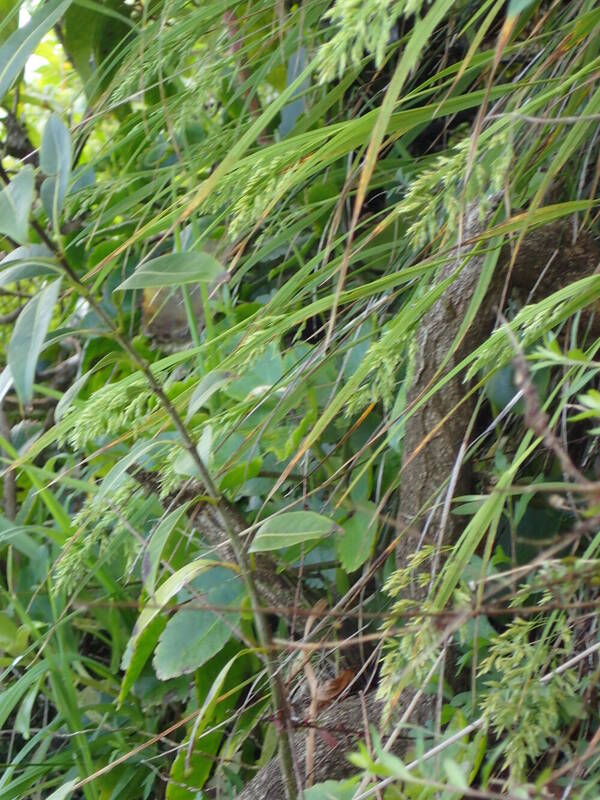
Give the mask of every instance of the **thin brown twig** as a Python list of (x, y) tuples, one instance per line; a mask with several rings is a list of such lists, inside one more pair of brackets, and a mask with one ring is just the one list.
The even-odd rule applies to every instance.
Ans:
[(24, 304), (3, 315), (0, 315), (0, 325), (4, 325), (11, 324), (16, 321), (26, 304)]
[[(525, 406), (524, 419), (525, 426), (542, 439), (545, 447), (556, 455), (561, 465), (564, 474), (569, 477), (578, 485), (592, 492), (591, 502), (600, 498), (600, 487), (598, 483), (589, 481), (586, 477), (573, 463), (568, 453), (556, 435), (549, 427), (549, 415), (542, 409), (537, 389), (532, 380), (525, 356), (521, 347), (506, 319), (503, 315), (499, 314), (500, 319), (515, 351), (513, 362), (515, 368), (514, 379), (516, 388), (522, 391)], [(596, 494), (594, 498), (594, 489)]]
[[(218, 490), (183, 421), (176, 409), (153, 374), (150, 364), (140, 356), (129, 340), (121, 334), (114, 322), (94, 296), (73, 270), (61, 250), (36, 220), (32, 220), (31, 224), (43, 243), (55, 254), (63, 272), (73, 287), (109, 329), (117, 342), (144, 376), (149, 387), (171, 420), (202, 479), (207, 493), (212, 499), (242, 575), (251, 604), (258, 637), (268, 676), (276, 713), (285, 713), (287, 702), (277, 675), (277, 667), (270, 649), (271, 634), (266, 616), (262, 611), (260, 598), (239, 532), (240, 522), (234, 509)], [(297, 795), (293, 764), (293, 739), (287, 732), (279, 738), (279, 746), (282, 774), (288, 800), (295, 800)], [(0, 164), (0, 177), (7, 186), (11, 179)]]

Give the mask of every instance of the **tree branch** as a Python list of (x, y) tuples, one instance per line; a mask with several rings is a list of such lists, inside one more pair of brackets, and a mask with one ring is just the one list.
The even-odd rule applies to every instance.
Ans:
[[(262, 611), (260, 597), (237, 525), (237, 514), (226, 499), (220, 494), (183, 421), (154, 375), (148, 362), (140, 356), (127, 338), (122, 335), (112, 319), (73, 270), (60, 249), (36, 220), (32, 220), (31, 224), (43, 243), (54, 252), (63, 271), (72, 286), (110, 330), (114, 338), (144, 376), (148, 385), (171, 420), (202, 479), (206, 492), (213, 501), (221, 524), (241, 572), (251, 604), (259, 643), (262, 651), (261, 656), (266, 668), (273, 700), (273, 708), (276, 715), (285, 717), (287, 710), (287, 701), (278, 677), (278, 667), (271, 646), (271, 634), (266, 615)], [(293, 765), (292, 743), (286, 731), (279, 739), (279, 750), (286, 800), (294, 800), (297, 796)], [(9, 179), (4, 168), (0, 165), (0, 178), (8, 185)]]

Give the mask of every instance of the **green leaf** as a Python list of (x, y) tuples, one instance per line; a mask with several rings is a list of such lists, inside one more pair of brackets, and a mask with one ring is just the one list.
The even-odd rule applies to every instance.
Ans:
[(70, 5), (73, 0), (50, 0), (50, 2), (43, 4), (39, 10), (33, 15), (27, 24), (13, 33), (0, 48), (0, 100), (7, 93), (44, 35), (51, 29)]
[(41, 187), (41, 197), (44, 209), (56, 229), (66, 193), (71, 170), (72, 149), (70, 133), (68, 129), (56, 114), (51, 114), (45, 126), (42, 142), (40, 160), (40, 166), (44, 173), (48, 176)]
[(93, 61), (92, 57), (94, 43), (98, 36), (102, 21), (102, 16), (92, 7), (75, 4), (70, 7), (66, 13), (63, 22), (63, 32), (65, 46), (71, 60), (81, 79), (88, 94), (88, 85), (93, 73)]
[[(199, 789), (203, 787), (213, 771), (215, 757), (218, 753), (224, 738), (228, 738), (227, 747), (231, 748), (231, 733), (225, 723), (236, 707), (252, 658), (246, 649), (241, 659), (238, 645), (231, 643), (223, 648), (217, 656), (196, 673), (195, 680), (198, 703), (203, 703), (210, 697), (208, 704), (188, 725), (185, 739), (180, 746), (178, 754), (172, 764), (166, 789), (165, 800), (196, 800), (200, 795)], [(222, 670), (230, 661), (232, 662), (219, 691), (213, 694), (213, 687)], [(235, 729), (242, 735), (245, 722), (244, 715), (238, 716)], [(261, 720), (265, 709), (264, 704), (259, 702), (252, 709)], [(198, 728), (206, 728), (207, 720), (211, 729), (198, 732)], [(222, 752), (221, 756), (226, 759), (228, 754)]]
[(160, 636), (166, 625), (166, 619), (162, 617), (156, 617), (145, 625), (144, 629), (130, 638), (122, 658), (121, 668), (126, 671), (122, 681), (118, 699), (119, 707), (140, 675), (144, 666), (154, 650)]
[(0, 287), (8, 285), (15, 282), (40, 276), (55, 275), (59, 272), (59, 268), (51, 251), (44, 245), (35, 244), (19, 247), (7, 254), (0, 264)]
[(226, 273), (221, 264), (211, 255), (205, 252), (185, 252), (173, 253), (156, 258), (141, 264), (131, 276), (118, 286), (116, 290), (142, 289), (184, 285), (194, 283), (204, 283), (211, 284)]
[(17, 704), (30, 688), (39, 681), (41, 677), (46, 676), (49, 668), (48, 662), (45, 659), (40, 662), (28, 667), (26, 671), (15, 681), (0, 693), (0, 726), (1, 728)]
[(165, 545), (170, 535), (186, 512), (190, 503), (185, 503), (166, 516), (158, 525), (151, 536), (142, 565), (142, 574), (144, 582), (144, 587), (150, 596), (154, 594), (157, 572)]
[(30, 738), (31, 716), (34, 703), (39, 691), (39, 684), (28, 691), (21, 703), (15, 719), (14, 730), (26, 740)]
[(259, 356), (252, 360), (245, 372), (228, 386), (227, 394), (233, 398), (242, 400), (263, 395), (283, 378), (284, 371), (283, 360), (278, 345), (272, 341)]
[(13, 33), (18, 29), (18, 23), (20, 0), (0, 0), (0, 45)]
[(206, 697), (196, 719), (194, 727), (194, 739), (198, 738), (213, 718), (214, 710), (220, 699), (220, 694), (225, 683), (227, 677), (232, 667), (239, 658), (248, 654), (249, 650), (241, 650), (223, 667), (214, 681), (211, 688)]
[[(182, 450), (180, 454), (174, 461), (173, 466), (174, 471), (178, 474), (192, 476), (201, 479), (202, 477), (197, 466), (196, 462), (188, 450)], [(196, 447), (196, 450), (200, 458), (206, 465), (210, 466), (211, 462), (212, 444), (212, 430), (210, 426), (206, 426), (203, 430), (199, 441)]]
[(318, 540), (328, 535), (336, 529), (336, 523), (326, 517), (311, 511), (299, 511), (282, 513), (267, 520), (259, 528), (250, 548), (250, 552), (259, 552), (275, 550), (311, 540)]
[(513, 399), (518, 391), (514, 383), (514, 369), (512, 365), (507, 365), (490, 376), (486, 382), (484, 389), (488, 398), (493, 405), (494, 410), (500, 410), (506, 407)]
[(158, 448), (164, 448), (165, 442), (158, 440), (150, 441), (150, 442), (143, 440), (136, 443), (127, 454), (113, 466), (103, 480), (98, 492), (98, 499), (113, 492), (120, 486), (127, 475), (128, 469), (135, 463), (142, 459), (154, 450)]
[(65, 173), (69, 175), (71, 167), (71, 161), (72, 151), (70, 134), (68, 129), (56, 114), (51, 114), (45, 126), (42, 141), (40, 160), (40, 167), (46, 175), (61, 175)]
[(26, 166), (20, 170), (10, 183), (0, 192), (0, 234), (5, 234), (20, 243), (27, 241), (29, 225), (29, 216), (34, 194), (34, 174), (32, 166)]
[(17, 319), (7, 350), (7, 363), (10, 368), (16, 391), (21, 402), (26, 405), (30, 403), (33, 396), (33, 385), (38, 358), (52, 318), (54, 307), (58, 298), (61, 280), (59, 279), (49, 285), (28, 302)]
[(340, 537), (336, 537), (336, 549), (343, 568), (347, 572), (352, 572), (359, 568), (369, 557), (372, 552), (377, 530), (377, 520), (375, 516), (376, 508), (375, 504), (369, 502), (363, 504), (358, 512), (341, 525), (344, 532)]
[(52, 794), (47, 797), (47, 800), (66, 800), (71, 794), (75, 787), (78, 782), (78, 778), (75, 778), (68, 781), (63, 784), (56, 790)]
[(350, 800), (354, 797), (357, 787), (357, 780), (353, 778), (343, 781), (336, 781), (330, 780), (315, 785), (304, 792), (304, 796), (305, 800)]
[(262, 467), (263, 460), (260, 456), (249, 461), (243, 461), (237, 464), (225, 473), (219, 483), (219, 487), (220, 491), (236, 491), (248, 481), (258, 476)]
[(94, 370), (89, 370), (89, 371), (78, 377), (64, 393), (57, 404), (55, 408), (54, 416), (55, 422), (59, 422), (67, 412), (75, 398), (85, 385), (92, 375)]
[(212, 395), (231, 380), (231, 373), (221, 370), (214, 370), (206, 375), (199, 383), (193, 393), (188, 405), (186, 421), (189, 421), (199, 408), (206, 404)]
[(453, 786), (462, 789), (467, 789), (468, 785), (462, 770), (458, 764), (453, 760), (449, 758), (443, 759), (443, 766), (449, 780)]
[(0, 403), (6, 395), (13, 385), (13, 381), (12, 374), (9, 367), (7, 365), (0, 374)]
[(507, 11), (507, 17), (512, 17), (516, 16), (521, 13), (534, 4), (537, 0), (510, 0), (510, 2)]
[[(305, 102), (302, 96), (308, 88), (310, 83), (307, 78), (304, 83), (296, 89), (294, 93), (295, 97), (281, 111), (281, 122), (279, 126), (279, 134), (281, 138), (284, 138), (290, 133), (294, 126), (297, 119), (304, 111)], [(287, 67), (287, 77), (286, 81), (287, 85), (292, 84), (304, 69), (306, 64), (306, 47), (300, 46), (297, 51), (290, 57)]]
[(0, 612), (0, 652), (12, 652), (12, 645), (13, 645), (17, 635), (17, 626), (13, 620), (4, 612)]
[[(207, 572), (194, 582), (197, 596), (192, 599), (189, 605), (183, 606), (169, 621), (159, 640), (153, 663), (158, 679), (166, 680), (194, 671), (219, 652), (232, 635), (241, 617), (241, 610), (212, 612), (209, 607), (235, 607), (240, 605), (244, 593), (243, 586), (239, 578), (223, 568), (218, 567)], [(207, 609), (197, 609), (198, 604), (206, 604)]]
[(215, 566), (215, 562), (205, 559), (198, 559), (184, 566), (164, 581), (147, 604), (140, 613), (129, 641), (122, 660), (121, 667), (126, 671), (123, 679), (119, 696), (120, 705), (137, 679), (159, 636), (164, 626), (164, 620), (159, 617), (163, 608), (184, 586), (203, 572)]

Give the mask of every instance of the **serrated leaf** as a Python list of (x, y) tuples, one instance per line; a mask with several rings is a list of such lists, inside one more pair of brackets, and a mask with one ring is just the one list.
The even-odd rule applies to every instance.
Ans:
[(32, 166), (25, 166), (0, 193), (0, 234), (5, 234), (21, 244), (27, 240), (29, 225), (29, 216), (34, 194), (34, 174)]
[(176, 286), (194, 283), (204, 283), (211, 284), (226, 274), (222, 266), (212, 255), (205, 252), (187, 252), (171, 253), (143, 263), (131, 276), (118, 286), (117, 290), (123, 290), (153, 288)]
[(51, 0), (43, 5), (31, 18), (28, 23), (13, 33), (0, 48), (0, 101), (9, 90), (28, 60), (43, 37), (55, 24), (70, 5), (73, 0)]
[(7, 350), (7, 361), (10, 368), (15, 388), (21, 402), (26, 405), (30, 403), (33, 395), (33, 386), (37, 362), (52, 318), (54, 307), (58, 298), (61, 280), (59, 279), (49, 285), (28, 302), (17, 319)]
[(250, 548), (250, 552), (260, 552), (280, 549), (307, 541), (320, 539), (328, 535), (336, 528), (336, 524), (328, 518), (311, 511), (299, 511), (282, 513), (267, 520), (259, 528)]

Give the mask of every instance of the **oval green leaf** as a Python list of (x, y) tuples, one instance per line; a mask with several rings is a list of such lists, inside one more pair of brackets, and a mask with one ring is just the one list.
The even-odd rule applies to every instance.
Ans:
[[(168, 622), (160, 637), (155, 653), (153, 664), (157, 677), (162, 681), (195, 671), (220, 651), (233, 634), (241, 616), (240, 611), (214, 613), (207, 609), (193, 608), (199, 602), (192, 600), (190, 606), (183, 606)], [(220, 580), (219, 584), (201, 593), (200, 602), (210, 606), (235, 608), (240, 605), (243, 594), (241, 582), (222, 577), (225, 570), (218, 567), (208, 573), (207, 578), (213, 571)]]
[[(140, 612), (122, 659), (121, 668), (126, 671), (122, 681), (118, 702), (121, 704), (135, 682), (152, 651), (165, 625), (165, 621), (161, 614), (163, 608), (183, 587), (203, 572), (218, 564), (206, 559), (198, 559), (186, 565), (167, 578), (156, 591), (153, 597)], [(236, 568), (230, 565), (231, 570)]]
[(343, 569), (347, 572), (353, 572), (363, 565), (373, 550), (377, 529), (376, 507), (374, 503), (365, 502), (355, 514), (342, 524), (344, 534), (336, 539), (336, 549)]
[(321, 539), (335, 530), (337, 526), (331, 519), (311, 511), (299, 511), (282, 513), (267, 520), (261, 525), (250, 547), (250, 552), (260, 552), (276, 550), (307, 541)]
[(184, 285), (194, 283), (203, 283), (212, 284), (225, 274), (223, 267), (212, 255), (204, 252), (181, 252), (161, 256), (144, 263), (131, 276), (118, 286), (116, 290), (123, 290), (153, 288)]

